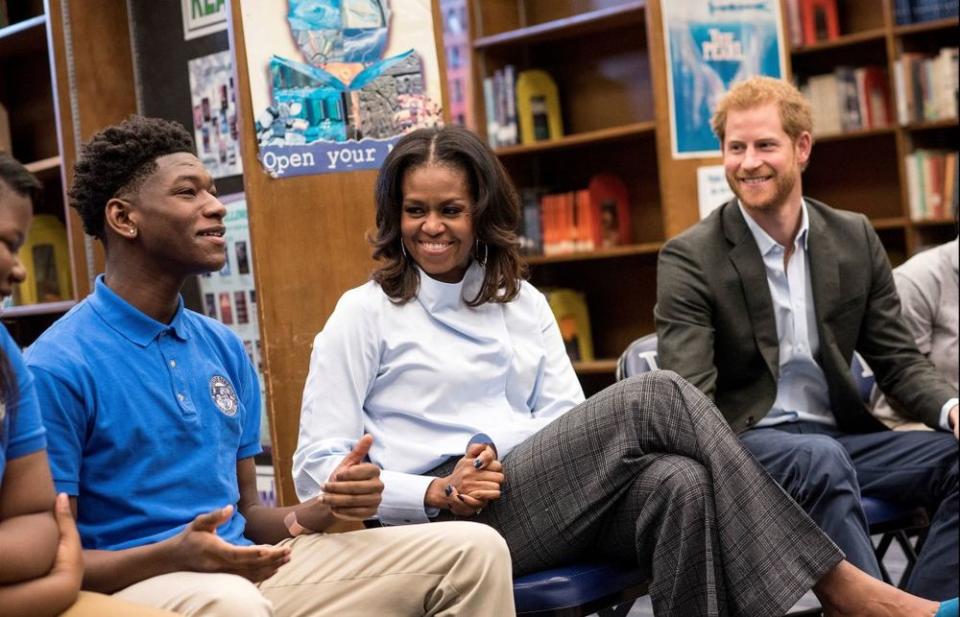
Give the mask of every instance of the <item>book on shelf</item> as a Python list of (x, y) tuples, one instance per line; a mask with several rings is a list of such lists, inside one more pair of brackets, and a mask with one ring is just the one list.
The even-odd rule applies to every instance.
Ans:
[(486, 118), (487, 137), (489, 145), (494, 148), (516, 145), (518, 132), (516, 112), (515, 89), (515, 68), (511, 65), (507, 65), (501, 69), (495, 70), (493, 75), (483, 78), (484, 109)]
[(952, 206), (956, 199), (956, 181), (957, 151), (916, 149), (905, 157), (905, 164), (907, 175), (908, 201), (911, 219), (915, 221), (928, 220), (949, 220), (953, 214)]
[(591, 251), (632, 243), (632, 232), (628, 191), (622, 180), (612, 173), (603, 172), (594, 175), (586, 188), (572, 191), (550, 193), (539, 189), (521, 189), (521, 200), (523, 211), (523, 221), (520, 236), (521, 248), (531, 252), (539, 248), (543, 254), (549, 256)]
[(547, 72), (536, 69), (520, 71), (517, 77), (515, 89), (517, 113), (520, 131), (520, 140), (524, 145), (546, 140), (557, 139), (563, 136), (563, 128), (558, 90), (556, 83)]
[(958, 17), (958, 0), (895, 0), (894, 11), (896, 25), (905, 25), (943, 19), (954, 18)]
[(800, 87), (801, 92), (810, 100), (815, 131), (819, 134), (833, 134), (857, 130), (889, 127), (892, 119), (892, 104), (886, 70), (879, 66), (852, 67), (839, 66), (832, 73), (809, 76)]
[(561, 288), (556, 288), (543, 291), (558, 324), (565, 348), (572, 362), (580, 362), (591, 361), (595, 359), (591, 332), (589, 312), (584, 294), (577, 290)]
[(588, 189), (592, 206), (597, 213), (599, 232), (598, 247), (609, 247), (621, 245), (627, 245), (632, 243), (632, 227), (630, 217), (629, 195), (625, 184), (619, 177), (611, 173), (598, 173), (591, 178), (588, 185)]
[(898, 120), (903, 124), (953, 118), (957, 118), (958, 74), (958, 47), (943, 47), (935, 55), (916, 52), (903, 52), (894, 65)]
[(817, 42), (837, 39), (840, 35), (839, 20), (836, 0), (799, 0), (800, 5), (799, 10), (802, 22), (803, 42), (806, 46)]
[(541, 199), (546, 190), (541, 187), (528, 187), (520, 189), (519, 193), (521, 208), (521, 218), (518, 236), (521, 252), (527, 255), (538, 255), (543, 254), (543, 237), (541, 215)]

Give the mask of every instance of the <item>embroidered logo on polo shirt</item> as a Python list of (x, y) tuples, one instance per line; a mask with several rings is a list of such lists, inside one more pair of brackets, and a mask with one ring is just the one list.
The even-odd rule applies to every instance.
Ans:
[(238, 407), (238, 400), (232, 385), (224, 376), (216, 375), (210, 379), (210, 394), (212, 399), (220, 411), (226, 415), (232, 417), (237, 413)]

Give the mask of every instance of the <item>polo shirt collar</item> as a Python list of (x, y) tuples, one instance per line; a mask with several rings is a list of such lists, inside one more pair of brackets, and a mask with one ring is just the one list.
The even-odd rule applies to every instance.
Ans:
[(170, 324), (164, 324), (148, 316), (130, 304), (114, 292), (105, 284), (103, 274), (96, 278), (94, 291), (89, 300), (91, 306), (107, 325), (132, 342), (145, 348), (163, 332), (170, 332), (182, 340), (187, 340), (188, 336), (184, 314), (184, 306), (182, 296), (178, 298), (178, 307)]
[[(776, 247), (784, 248), (765, 231), (748, 213), (738, 199), (738, 206), (745, 221), (760, 251), (761, 255), (765, 256)], [(801, 201), (801, 225), (794, 243), (802, 245), (805, 252), (808, 248), (809, 224), (809, 218), (807, 205), (805, 200)]]

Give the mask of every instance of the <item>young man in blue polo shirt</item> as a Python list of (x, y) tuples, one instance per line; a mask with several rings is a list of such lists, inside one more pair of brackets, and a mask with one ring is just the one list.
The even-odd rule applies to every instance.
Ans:
[(365, 435), (332, 475), (321, 499), (283, 509), (261, 506), (256, 489), (253, 456), (259, 452), (260, 397), (256, 376), (239, 339), (223, 325), (184, 308), (179, 292), (187, 276), (219, 270), (224, 265), (224, 207), (217, 199), (212, 177), (193, 153), (192, 138), (180, 125), (157, 119), (133, 117), (96, 135), (83, 147), (70, 196), (87, 232), (103, 242), (106, 253), (105, 274), (97, 278), (94, 292), (51, 327), (31, 346), (26, 360), (33, 371), (48, 433), (51, 468), (59, 490), (70, 494), (85, 552), (85, 587), (193, 616), (394, 615), (513, 615), (510, 562), (504, 541), (486, 526), (468, 523), (375, 529), (339, 534), (304, 533), (327, 530), (338, 520), (361, 520), (375, 513), (383, 487), (377, 467), (363, 461), (373, 439)]

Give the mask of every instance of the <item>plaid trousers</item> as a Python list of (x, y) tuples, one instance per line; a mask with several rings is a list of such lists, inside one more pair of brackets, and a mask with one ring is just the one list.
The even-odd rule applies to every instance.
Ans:
[[(768, 475), (741, 444), (713, 404), (695, 388), (673, 372), (655, 371), (614, 384), (537, 432), (502, 458), (505, 478), (500, 499), (489, 504), (475, 520), (496, 527), (510, 546), (515, 574), (523, 574), (579, 560), (602, 558), (634, 562), (651, 575), (650, 593), (655, 614), (667, 616), (732, 615), (767, 617), (784, 614), (815, 582), (842, 560), (843, 554), (789, 496)], [(455, 459), (427, 473), (438, 476), (447, 475), (455, 463)]]

